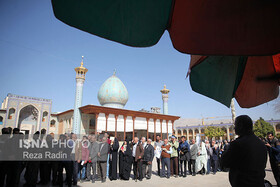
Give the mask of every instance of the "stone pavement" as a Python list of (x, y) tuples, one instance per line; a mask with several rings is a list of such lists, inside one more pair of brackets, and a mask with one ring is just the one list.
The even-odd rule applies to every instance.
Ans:
[[(189, 187), (199, 187), (203, 186), (212, 187), (230, 187), (230, 183), (228, 181), (228, 173), (226, 172), (219, 172), (215, 175), (211, 174), (202, 176), (203, 175), (189, 176), (185, 177), (187, 178), (176, 178), (172, 177), (169, 179), (163, 178), (163, 179), (155, 175), (154, 174), (150, 180), (143, 179), (145, 180), (136, 182), (132, 180), (126, 181), (116, 180), (118, 181), (111, 181), (107, 180), (105, 183), (97, 182), (93, 184), (90, 182), (78, 183), (79, 186), (87, 187), (92, 186), (104, 186), (104, 187), (108, 186), (113, 187), (111, 186), (118, 187), (128, 186), (139, 187), (137, 186), (156, 187), (160, 186), (163, 187), (169, 187), (176, 186), (181, 187), (179, 186), (185, 185)], [(267, 172), (267, 176), (266, 179), (270, 181), (273, 185), (277, 185), (272, 175), (272, 172)]]
[[(132, 178), (128, 181), (117, 180), (115, 181), (111, 181), (107, 179), (105, 183), (100, 183), (102, 182), (98, 181), (93, 184), (89, 182), (78, 183), (78, 186), (85, 187), (93, 186), (116, 187), (121, 187), (125, 186), (130, 187), (144, 187), (142, 186), (149, 187), (175, 187), (175, 186), (179, 187), (183, 185), (185, 185), (189, 187), (199, 187), (203, 186), (212, 187), (230, 187), (230, 184), (228, 180), (228, 172), (217, 172), (216, 176), (211, 173), (212, 174), (206, 175), (201, 175), (199, 174), (195, 176), (191, 176), (189, 175), (185, 178), (180, 177), (176, 178), (172, 177), (169, 179), (165, 178), (161, 178), (155, 174), (156, 168), (156, 162), (154, 159), (153, 164), (153, 174), (151, 179), (149, 180), (143, 179), (143, 181), (141, 181), (135, 182)], [(265, 179), (269, 181), (274, 185), (276, 186), (276, 182), (275, 181), (270, 167), (269, 160), (268, 161), (268, 162), (266, 170), (266, 177)], [(24, 184), (23, 174), (22, 173), (21, 181), (21, 185)], [(134, 172), (131, 172), (131, 176), (133, 176), (132, 173)], [(38, 185), (36, 186), (40, 186), (42, 185)], [(65, 174), (64, 177), (65, 179)]]
[[(230, 184), (228, 180), (228, 172), (217, 172), (216, 175), (211, 174), (207, 175), (201, 175), (199, 174), (195, 176), (191, 176), (189, 175), (185, 178), (180, 177), (176, 178), (172, 177), (170, 179), (162, 178), (161, 178), (155, 174), (156, 168), (156, 162), (154, 159), (153, 164), (153, 174), (151, 179), (149, 180), (143, 179), (143, 181), (141, 181), (135, 182), (135, 181), (131, 179), (128, 181), (120, 181), (122, 180), (111, 181), (107, 179), (105, 183), (101, 183), (100, 181), (96, 182), (93, 184), (89, 182), (78, 183), (79, 186), (86, 187), (92, 186), (117, 187), (121, 187), (125, 186), (130, 187), (144, 187), (142, 186), (151, 187), (175, 187), (175, 186), (179, 187), (183, 185), (185, 186), (192, 187), (199, 187), (203, 186), (212, 187), (230, 187)], [(276, 183), (273, 176), (272, 172), (270, 168), (270, 164), (268, 162), (266, 172), (266, 180), (270, 181), (272, 184), (276, 186)]]

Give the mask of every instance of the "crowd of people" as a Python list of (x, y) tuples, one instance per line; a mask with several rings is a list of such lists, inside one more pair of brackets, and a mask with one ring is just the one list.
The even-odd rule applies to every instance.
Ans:
[[(233, 173), (235, 167), (239, 164), (233, 165), (235, 158), (246, 160), (246, 155), (250, 155), (251, 162), (243, 163), (248, 168), (254, 168), (256, 164), (257, 159), (250, 154), (245, 154), (239, 157), (239, 154), (234, 152), (236, 147), (241, 152), (253, 152), (249, 144), (243, 149), (237, 142), (242, 140), (242, 144), (246, 145), (249, 142), (243, 141), (241, 132), (239, 139), (231, 142), (213, 140), (209, 142), (208, 140), (203, 141), (198, 137), (189, 141), (182, 135), (179, 140), (175, 135), (161, 141), (161, 137), (157, 135), (155, 143), (150, 139), (134, 137), (133, 140), (126, 139), (121, 145), (116, 137), (110, 138), (109, 134), (105, 132), (104, 134), (82, 136), (80, 140), (77, 135), (73, 133), (69, 134), (61, 134), (58, 140), (67, 140), (70, 147), (67, 151), (71, 159), (63, 160), (30, 160), (0, 161), (0, 186), (18, 186), (20, 182), (20, 177), (24, 171), (25, 186), (35, 186), (38, 184), (47, 185), (51, 183), (62, 187), (64, 183), (69, 186), (75, 185), (79, 182), (92, 182), (101, 181), (103, 184), (106, 180), (130, 180), (130, 178), (136, 181), (148, 180), (152, 178), (152, 164), (155, 156), (157, 167), (157, 175), (163, 178), (178, 177), (196, 176), (198, 174), (202, 175), (215, 174), (220, 171), (229, 172)], [(258, 152), (266, 146), (270, 157), (270, 161), (273, 172), (279, 187), (280, 165), (280, 143), (273, 135), (273, 133), (269, 133), (263, 144), (259, 146)], [(0, 138), (0, 150), (3, 151), (3, 146), (11, 141), (16, 134), (20, 134), (20, 129), (3, 128)], [(33, 137), (41, 140), (45, 139), (49, 142), (55, 138), (50, 135), (46, 135), (46, 130), (42, 128), (41, 132), (36, 132)], [(262, 156), (259, 168), (265, 168), (266, 158)], [(257, 146), (260, 143), (252, 137), (249, 143), (255, 141)], [(63, 177), (63, 168), (66, 172), (65, 180)], [(262, 151), (257, 157), (264, 155)], [(264, 177), (261, 171), (258, 175)], [(130, 174), (133, 169), (133, 175)], [(240, 180), (240, 171), (238, 174)], [(243, 177), (247, 176), (245, 173)]]

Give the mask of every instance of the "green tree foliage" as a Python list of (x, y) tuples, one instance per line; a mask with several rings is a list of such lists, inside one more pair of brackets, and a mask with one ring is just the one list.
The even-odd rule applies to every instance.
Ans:
[(207, 128), (206, 126), (205, 133), (204, 132), (205, 136), (209, 138), (210, 139), (212, 139), (214, 136), (214, 138), (218, 138), (224, 136), (226, 132), (219, 127), (212, 126), (208, 126)]
[(269, 123), (265, 121), (263, 120), (265, 119), (259, 118), (261, 119), (257, 120), (253, 126), (253, 130), (255, 135), (259, 137), (264, 138), (266, 137), (268, 132), (273, 132), (275, 135), (275, 132), (273, 126)]

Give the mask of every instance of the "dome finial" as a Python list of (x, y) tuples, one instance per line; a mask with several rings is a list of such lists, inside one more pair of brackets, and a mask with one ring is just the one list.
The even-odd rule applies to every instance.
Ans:
[(81, 67), (83, 67), (83, 60), (84, 56), (82, 56)]
[(81, 66), (80, 64), (80, 66), (75, 68), (76, 74), (76, 78), (80, 78), (84, 79), (85, 77), (86, 72), (87, 74), (88, 69), (83, 66), (83, 60), (84, 56), (82, 56)]
[(168, 89), (167, 90), (165, 83), (164, 85), (164, 89), (163, 89), (159, 91), (163, 94), (167, 94), (171, 91)]
[(113, 75), (116, 75), (116, 69), (114, 69), (114, 71)]

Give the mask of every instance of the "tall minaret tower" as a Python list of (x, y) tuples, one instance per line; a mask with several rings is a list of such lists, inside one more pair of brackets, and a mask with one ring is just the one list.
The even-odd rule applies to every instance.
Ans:
[(82, 55), (82, 59), (80, 67), (76, 67), (75, 69), (76, 75), (76, 92), (74, 110), (74, 114), (73, 127), (72, 132), (76, 134), (80, 134), (81, 118), (81, 114), (79, 108), (80, 108), (82, 104), (83, 86), (85, 80), (85, 76), (88, 70), (87, 68), (83, 67), (83, 59), (84, 57)]
[(166, 85), (164, 85), (164, 89), (160, 90), (161, 94), (162, 92), (163, 107), (163, 114), (166, 114), (167, 116), (168, 112), (168, 93), (170, 92), (169, 89), (166, 89)]

